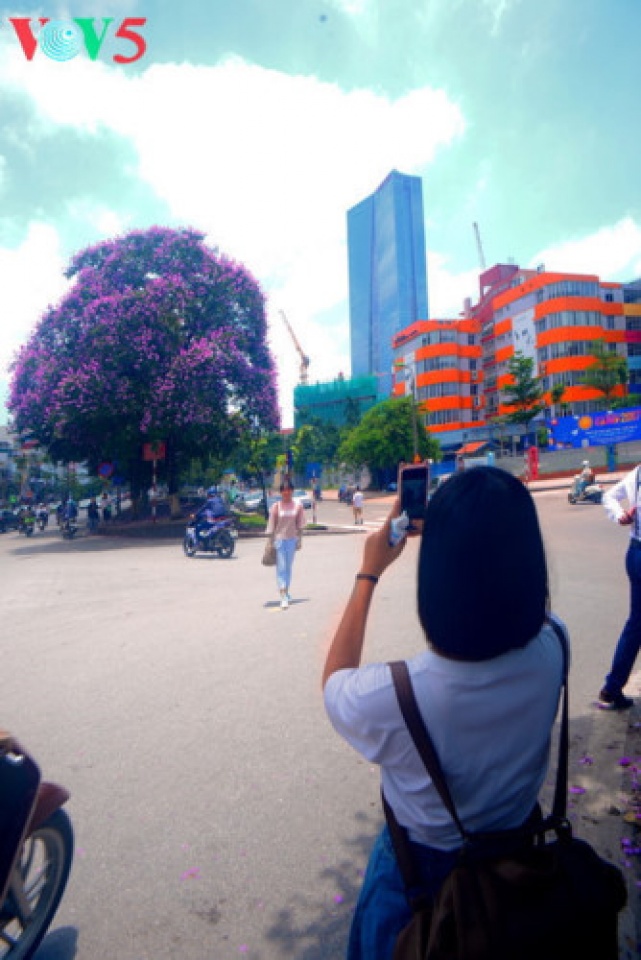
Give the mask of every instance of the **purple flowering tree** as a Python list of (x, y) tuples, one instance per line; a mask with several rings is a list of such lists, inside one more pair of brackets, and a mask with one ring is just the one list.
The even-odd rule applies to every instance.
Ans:
[(175, 494), (181, 469), (194, 457), (226, 457), (234, 448), (247, 424), (267, 430), (278, 429), (279, 421), (274, 361), (267, 346), (264, 298), (257, 282), (245, 268), (204, 244), (204, 235), (192, 229), (176, 230), (156, 227), (100, 243), (75, 255), (66, 274), (76, 282), (58, 305), (47, 310), (13, 364), (9, 406), (18, 430), (32, 433), (56, 461), (86, 461), (94, 470), (101, 461), (117, 461), (136, 493), (150, 484), (150, 465), (142, 460), (142, 445), (162, 441), (167, 446), (162, 476)]

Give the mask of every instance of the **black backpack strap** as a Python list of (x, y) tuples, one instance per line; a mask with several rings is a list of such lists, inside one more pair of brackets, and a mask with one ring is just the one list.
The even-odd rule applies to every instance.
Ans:
[(406, 661), (396, 661), (389, 664), (399, 705), (410, 735), (432, 781), (449, 813), (463, 838), (467, 838), (467, 833), (460, 820), (439, 762), (438, 756), (417, 704)]
[(565, 820), (567, 807), (568, 771), (569, 739), (569, 692), (568, 688), (569, 654), (567, 640), (561, 627), (551, 617), (547, 617), (547, 622), (555, 632), (561, 646), (563, 658), (562, 695), (561, 720), (558, 749), (556, 783), (552, 811), (552, 818), (558, 821)]

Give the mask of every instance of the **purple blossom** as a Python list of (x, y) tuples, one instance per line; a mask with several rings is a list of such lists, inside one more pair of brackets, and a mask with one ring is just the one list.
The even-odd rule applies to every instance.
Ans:
[(264, 295), (247, 269), (204, 244), (204, 236), (196, 231), (153, 227), (100, 243), (75, 255), (66, 274), (76, 282), (57, 306), (48, 309), (14, 360), (9, 405), (18, 430), (28, 429), (60, 459), (100, 459), (108, 436), (135, 449), (148, 439), (167, 438), (173, 451), (200, 443), (204, 452), (215, 451), (234, 411), (255, 417), (266, 430), (278, 428), (275, 364), (267, 345)]

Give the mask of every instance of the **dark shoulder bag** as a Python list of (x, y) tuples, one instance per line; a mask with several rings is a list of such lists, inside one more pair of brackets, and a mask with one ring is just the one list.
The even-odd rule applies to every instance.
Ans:
[[(569, 719), (568, 714), (567, 649), (564, 635), (556, 623), (550, 621), (562, 644), (565, 665), (557, 773), (552, 812), (547, 818), (531, 816), (521, 828), (493, 833), (468, 833), (459, 818), (432, 742), (417, 706), (406, 662), (390, 663), (398, 700), (409, 731), (431, 779), (463, 838), (458, 862), (441, 887), (434, 901), (407, 893), (414, 916), (398, 937), (393, 960), (583, 960), (590, 955), (606, 960), (618, 960), (618, 915), (628, 899), (622, 871), (600, 857), (587, 842), (574, 837), (566, 813)], [(408, 892), (419, 888), (407, 835), (383, 797), (384, 808), (399, 866)]]

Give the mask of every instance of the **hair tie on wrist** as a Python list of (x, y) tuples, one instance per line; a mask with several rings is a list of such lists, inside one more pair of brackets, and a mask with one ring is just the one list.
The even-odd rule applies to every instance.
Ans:
[(356, 576), (356, 580), (363, 580), (368, 581), (376, 585), (378, 583), (379, 577), (371, 574), (363, 573), (358, 573)]

